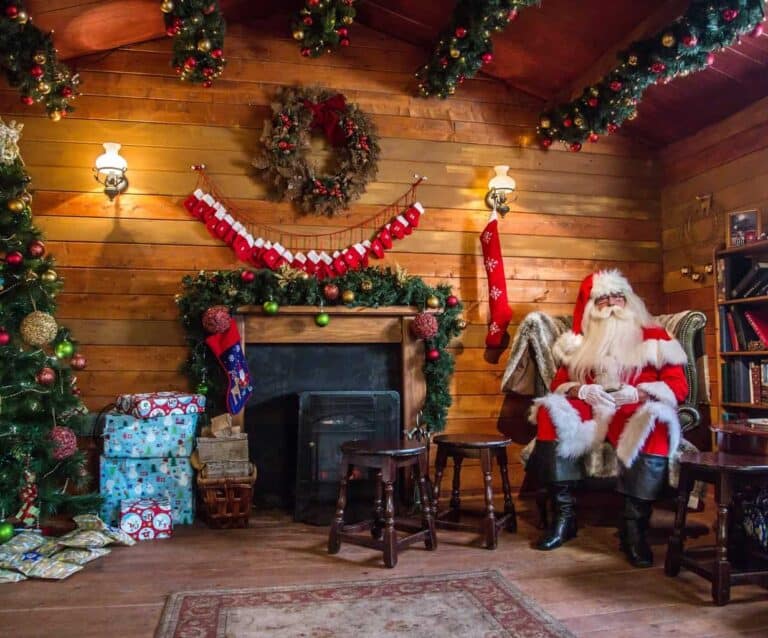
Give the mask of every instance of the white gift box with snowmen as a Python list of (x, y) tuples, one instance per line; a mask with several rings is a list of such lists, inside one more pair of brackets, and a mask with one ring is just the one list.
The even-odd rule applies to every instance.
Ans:
[(172, 521), (173, 525), (193, 523), (195, 508), (193, 488), (193, 470), (189, 458), (170, 457), (166, 458), (111, 458), (100, 456), (100, 491), (103, 498), (102, 518), (110, 524), (117, 525), (120, 518), (120, 506), (122, 500), (139, 499), (166, 498), (170, 501)]

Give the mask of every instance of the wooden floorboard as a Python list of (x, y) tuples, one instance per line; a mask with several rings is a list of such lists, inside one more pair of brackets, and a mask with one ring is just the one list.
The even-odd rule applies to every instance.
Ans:
[[(671, 511), (654, 514), (656, 563), (652, 569), (636, 570), (629, 566), (617, 550), (616, 530), (605, 522), (611, 517), (596, 511), (582, 511), (580, 518), (585, 520), (577, 539), (546, 555), (529, 547), (538, 534), (529, 501), (520, 502), (520, 530), (515, 536), (502, 531), (497, 551), (482, 550), (472, 534), (441, 531), (438, 550), (432, 554), (416, 546), (401, 553), (398, 566), (393, 570), (383, 568), (379, 552), (345, 544), (337, 556), (326, 555), (326, 529), (292, 522), (287, 514), (275, 512), (255, 515), (248, 530), (212, 531), (199, 524), (178, 528), (171, 540), (141, 543), (131, 548), (115, 548), (111, 554), (87, 566), (82, 572), (62, 582), (31, 581), (1, 587), (0, 634), (17, 638), (50, 636), (86, 638), (108, 636), (153, 637), (167, 594), (181, 590), (238, 588), (383, 578), (495, 568), (578, 636), (628, 638), (653, 635), (699, 638), (754, 637), (768, 635), (768, 590), (754, 585), (733, 587), (731, 604), (718, 608), (711, 603), (709, 583), (684, 570), (678, 578), (667, 578), (663, 573), (665, 531), (671, 524)], [(711, 524), (713, 508), (710, 503), (706, 511), (690, 517), (703, 534)], [(712, 542), (705, 534), (693, 542)]]

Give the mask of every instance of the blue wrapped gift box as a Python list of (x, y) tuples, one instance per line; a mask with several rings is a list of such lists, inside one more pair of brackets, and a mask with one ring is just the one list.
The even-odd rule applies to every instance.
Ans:
[(193, 470), (189, 458), (168, 457), (164, 458), (111, 458), (101, 455), (100, 464), (100, 492), (104, 499), (101, 512), (103, 520), (112, 525), (118, 524), (120, 516), (120, 501), (136, 498), (166, 497), (170, 500), (173, 525), (193, 523), (195, 508), (193, 481)]
[(193, 451), (198, 418), (198, 413), (160, 416), (144, 419), (121, 413), (111, 412), (106, 415), (103, 433), (104, 443), (104, 456), (111, 458), (144, 458), (189, 457)]

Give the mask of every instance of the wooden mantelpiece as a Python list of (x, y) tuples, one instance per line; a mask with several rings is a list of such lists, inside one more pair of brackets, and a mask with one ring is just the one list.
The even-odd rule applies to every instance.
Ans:
[[(411, 332), (411, 323), (421, 309), (411, 306), (394, 306), (377, 308), (333, 306), (320, 308), (313, 306), (282, 306), (277, 315), (265, 315), (260, 306), (242, 306), (236, 310), (235, 316), (238, 323), (244, 351), (248, 344), (295, 344), (316, 343), (322, 344), (369, 343), (400, 343), (402, 372), (401, 401), (403, 429), (407, 431), (416, 425), (416, 419), (426, 397), (426, 384), (423, 371), (425, 353), (423, 341), (414, 338)], [(325, 327), (318, 327), (315, 323), (315, 316), (322, 311), (331, 315), (331, 322)], [(258, 383), (259, 371), (251, 369), (251, 373)], [(242, 425), (244, 410), (236, 418)]]

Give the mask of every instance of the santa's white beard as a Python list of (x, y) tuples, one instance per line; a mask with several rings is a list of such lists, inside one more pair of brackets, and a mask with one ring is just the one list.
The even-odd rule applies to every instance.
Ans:
[(584, 339), (581, 346), (572, 357), (568, 366), (572, 378), (583, 383), (589, 378), (608, 389), (616, 389), (623, 383), (629, 382), (639, 372), (641, 365), (639, 347), (642, 341), (642, 326), (635, 313), (629, 307), (610, 306), (600, 309), (592, 308), (582, 325), (584, 332)]

